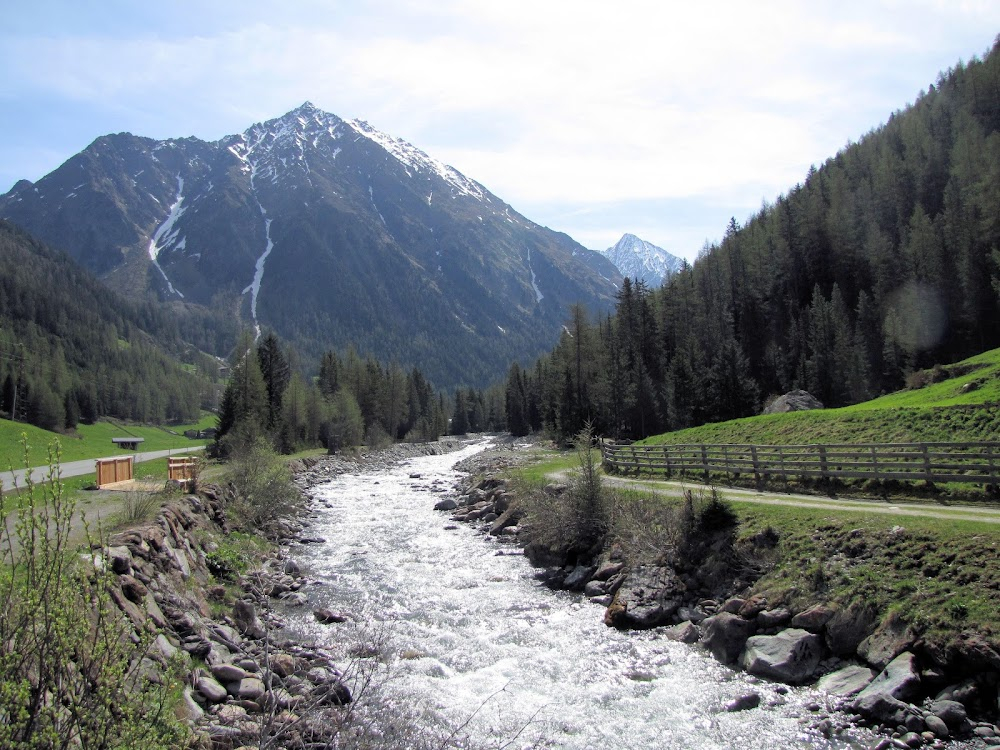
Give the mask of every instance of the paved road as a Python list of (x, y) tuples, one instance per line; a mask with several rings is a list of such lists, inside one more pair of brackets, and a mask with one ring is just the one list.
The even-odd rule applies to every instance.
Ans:
[[(87, 459), (78, 461), (64, 462), (60, 465), (60, 477), (66, 478), (88, 474), (96, 474), (96, 459)], [(139, 452), (132, 454), (135, 458), (136, 464), (149, 460), (188, 453), (204, 449), (205, 445), (193, 445), (185, 448), (177, 448), (166, 450)], [(0, 474), (2, 481), (2, 491), (7, 492), (16, 486), (23, 487), (25, 482), (26, 469), (12, 471), (5, 471)], [(43, 482), (48, 473), (48, 466), (31, 468), (33, 482)]]
[[(911, 516), (970, 521), (1000, 525), (1000, 508), (980, 505), (912, 503), (886, 501), (877, 499), (859, 499), (833, 498), (815, 495), (789, 494), (719, 487), (718, 491), (727, 501), (851, 512), (865, 512), (902, 517)], [(671, 497), (681, 497), (687, 488), (695, 492), (707, 489), (706, 485), (659, 480), (634, 479), (604, 474), (601, 479), (608, 485), (651, 492)], [(548, 475), (553, 478), (565, 481), (570, 469)]]

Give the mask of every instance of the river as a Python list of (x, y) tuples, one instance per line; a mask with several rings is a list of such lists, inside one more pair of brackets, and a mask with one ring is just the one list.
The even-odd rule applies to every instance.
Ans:
[[(446, 455), (415, 458), (387, 472), (343, 476), (312, 489), (318, 501), (308, 534), (323, 537), (326, 544), (295, 547), (294, 555), (313, 584), (307, 588), (312, 608), (286, 617), (292, 630), (349, 655), (367, 650), (381, 654), (376, 676), (379, 711), (359, 709), (372, 732), (389, 734), (395, 718), (385, 705), (410, 716), (438, 741), (455, 731), (455, 742), (468, 747), (685, 749), (742, 748), (852, 748), (869, 746), (872, 737), (857, 731), (854, 741), (828, 740), (807, 729), (823, 696), (804, 689), (787, 689), (723, 667), (697, 647), (667, 641), (655, 632), (623, 633), (604, 626), (601, 609), (576, 594), (550, 591), (535, 580), (532, 567), (516, 548), (482, 536), (472, 526), (450, 524), (448, 515), (432, 509), (440, 487), (450, 488), (459, 475), (452, 466), (484, 447), (478, 443)], [(753, 690), (762, 695), (761, 708), (731, 714), (722, 709), (727, 703)], [(352, 622), (337, 626), (318, 625), (310, 609), (321, 606), (346, 613)]]

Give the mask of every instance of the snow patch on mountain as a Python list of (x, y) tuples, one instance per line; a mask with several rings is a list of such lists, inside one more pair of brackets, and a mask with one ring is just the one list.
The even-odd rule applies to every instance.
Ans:
[(186, 239), (182, 238), (178, 241), (179, 230), (174, 228), (176, 223), (187, 209), (183, 205), (183, 198), (184, 179), (177, 175), (178, 189), (174, 203), (170, 207), (167, 218), (164, 222), (156, 231), (150, 241), (148, 252), (151, 261), (160, 273), (167, 285), (170, 292), (182, 298), (184, 295), (173, 286), (166, 273), (159, 263), (159, 253), (177, 243), (175, 249), (183, 249), (186, 245)]
[(531, 253), (530, 248), (527, 251), (527, 263), (531, 278), (531, 284), (536, 296), (536, 303), (540, 303), (545, 298), (537, 284), (536, 275), (531, 265)]
[(609, 259), (625, 277), (638, 279), (651, 287), (659, 287), (668, 278), (679, 271), (684, 266), (684, 260), (673, 255), (663, 249), (627, 232), (612, 248), (596, 251)]
[(430, 156), (411, 144), (377, 130), (364, 121), (356, 119), (346, 123), (360, 135), (379, 145), (403, 165), (417, 172), (428, 171), (435, 173), (459, 193), (483, 202), (486, 196), (483, 188), (451, 167)]

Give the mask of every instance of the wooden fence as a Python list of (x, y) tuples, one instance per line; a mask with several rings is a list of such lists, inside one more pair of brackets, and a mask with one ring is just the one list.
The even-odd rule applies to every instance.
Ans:
[(96, 481), (98, 488), (119, 482), (133, 480), (133, 456), (122, 456), (96, 460)]
[(645, 446), (603, 445), (604, 462), (616, 470), (671, 475), (694, 473), (704, 475), (706, 481), (712, 473), (735, 476), (750, 475), (759, 483), (766, 477), (780, 477), (786, 480), (793, 477), (890, 480), (922, 480), (930, 483), (959, 482), (993, 485), (1000, 484), (1000, 442), (936, 443), (793, 445), (773, 445), (699, 444)]

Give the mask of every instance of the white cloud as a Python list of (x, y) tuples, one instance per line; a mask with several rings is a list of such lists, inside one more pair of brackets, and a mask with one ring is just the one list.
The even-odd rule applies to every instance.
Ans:
[[(439, 0), (434, 5), (411, 0), (383, 0), (350, 5), (303, 1), (277, 19), (264, 1), (211, 3), (195, 35), (187, 35), (172, 8), (149, 6), (135, 28), (123, 17), (110, 24), (0, 37), (0, 104), (9, 109), (40, 101), (59, 105), (36, 116), (65, 118), (68, 127), (93, 127), (84, 142), (105, 132), (127, 129), (156, 137), (191, 134), (213, 139), (278, 115), (307, 99), (344, 117), (360, 117), (431, 152), (481, 182), (531, 218), (580, 236), (607, 237), (630, 228), (599, 229), (577, 222), (584, 213), (535, 214), (552, 205), (600, 206), (600, 216), (630, 201), (686, 200), (720, 208), (722, 224), (674, 230), (651, 218), (644, 225), (694, 245), (682, 249), (691, 258), (705, 237), (718, 237), (729, 214), (739, 218), (800, 180), (810, 164), (817, 164), (903, 106), (944, 67), (984, 50), (967, 48), (971, 38), (986, 48), (991, 29), (1000, 28), (1000, 5), (985, 0), (904, 2), (898, 0), (803, 3), (783, 0), (762, 4), (733, 0), (698, 5), (626, 0), (611, 5), (604, 0)], [(94, 111), (94, 121), (74, 115), (83, 105)], [(195, 2), (178, 0), (195, 19)], [(50, 21), (20, 27), (52, 30)]]

